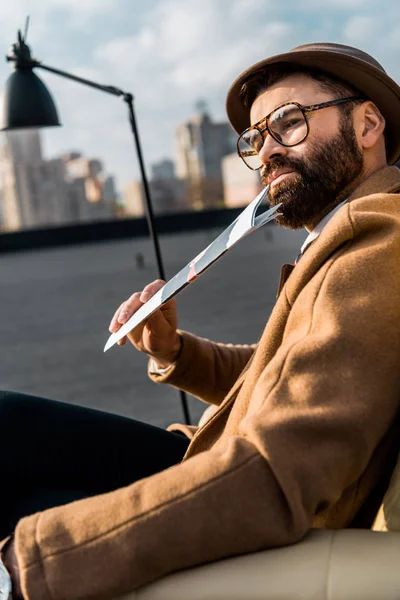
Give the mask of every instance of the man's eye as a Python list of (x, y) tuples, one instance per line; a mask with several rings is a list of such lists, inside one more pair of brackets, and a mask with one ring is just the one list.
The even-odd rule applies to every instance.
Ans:
[(280, 127), (285, 130), (288, 130), (296, 127), (300, 125), (301, 121), (302, 120), (298, 119), (294, 118), (283, 123), (281, 123)]

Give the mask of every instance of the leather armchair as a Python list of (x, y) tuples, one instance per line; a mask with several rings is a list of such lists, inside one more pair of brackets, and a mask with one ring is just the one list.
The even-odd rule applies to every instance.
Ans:
[(231, 558), (173, 574), (124, 596), (122, 600), (398, 600), (400, 596), (400, 532), (379, 532), (368, 530), (334, 530), (312, 530), (303, 541), (294, 545)]

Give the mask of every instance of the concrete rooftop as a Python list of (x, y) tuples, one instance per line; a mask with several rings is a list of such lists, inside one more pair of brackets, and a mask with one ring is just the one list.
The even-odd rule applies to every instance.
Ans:
[[(103, 355), (103, 347), (108, 337), (108, 324), (115, 310), (129, 295), (157, 277), (151, 244), (146, 238), (64, 248), (0, 255), (1, 303), (0, 348), (0, 387), (84, 405), (136, 418), (162, 427), (183, 419), (178, 393), (174, 389), (153, 384), (146, 376), (146, 359), (131, 346), (115, 347)], [(306, 232), (290, 232), (268, 225), (241, 242), (198, 280), (177, 297), (181, 328), (218, 341), (237, 343), (253, 343), (259, 338), (274, 304), (281, 263), (293, 261), (305, 236)], [(219, 234), (219, 229), (162, 236), (160, 240), (167, 273), (170, 278)], [(198, 419), (206, 405), (190, 398), (192, 422)], [(137, 251), (145, 255), (145, 268), (137, 269), (135, 258)]]

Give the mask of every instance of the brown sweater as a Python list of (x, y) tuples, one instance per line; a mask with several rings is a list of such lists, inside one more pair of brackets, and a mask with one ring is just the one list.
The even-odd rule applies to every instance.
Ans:
[(178, 386), (208, 402), (220, 405), (217, 414), (194, 436), (184, 461), (168, 470), (111, 493), (42, 512), (22, 520), (16, 529), (16, 545), (24, 592), (29, 599), (112, 598), (176, 570), (234, 555), (299, 541), (311, 527), (347, 527), (376, 486), (378, 475), (395, 447), (391, 431), (397, 417), (400, 395), (400, 194), (400, 171), (393, 166), (380, 170), (360, 186), (331, 220), (297, 265), (284, 286), (255, 351), (249, 347), (222, 346), (184, 333), (183, 351), (176, 366), (166, 375), (152, 378)]

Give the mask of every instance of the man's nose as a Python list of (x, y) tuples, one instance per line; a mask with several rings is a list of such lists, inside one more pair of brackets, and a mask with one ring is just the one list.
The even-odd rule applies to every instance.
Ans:
[(278, 156), (286, 156), (288, 151), (286, 147), (277, 142), (267, 131), (264, 141), (263, 145), (259, 153), (259, 157), (261, 162), (263, 166), (267, 166), (270, 161), (274, 158)]

